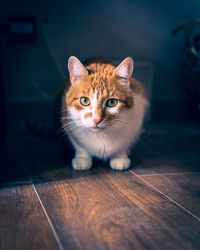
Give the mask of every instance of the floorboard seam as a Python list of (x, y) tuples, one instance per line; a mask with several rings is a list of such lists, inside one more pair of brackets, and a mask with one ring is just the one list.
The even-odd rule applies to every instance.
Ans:
[(200, 172), (178, 172), (174, 173), (163, 173), (149, 174), (137, 174), (137, 176), (144, 177), (148, 177), (159, 176), (163, 176), (167, 175), (165, 176), (172, 175), (185, 175), (196, 174), (200, 174)]
[(61, 242), (55, 229), (52, 223), (46, 210), (40, 198), (38, 193), (32, 180), (32, 178), (30, 178), (30, 179), (32, 183), (33, 188), (39, 202), (46, 217), (51, 229), (57, 243), (60, 250), (64, 250), (64, 248)]
[(182, 209), (187, 213), (189, 214), (194, 218), (200, 222), (200, 218), (194, 214), (178, 203), (165, 194), (161, 191), (155, 187), (147, 181), (145, 180), (141, 177), (135, 173), (133, 172), (135, 171), (129, 170), (130, 173), (137, 177), (142, 181), (155, 190), (164, 196), (169, 200), (174, 203), (174, 204)]
[(29, 178), (30, 181), (37, 198), (40, 205), (43, 211), (46, 218), (51, 229), (53, 235), (58, 246), (59, 250), (64, 250), (64, 248), (62, 244), (54, 227), (47, 212), (37, 191), (32, 178), (31, 177), (31, 176), (25, 166), (25, 162), (21, 160), (21, 161), (23, 165), (22, 165), (23, 167), (25, 172)]

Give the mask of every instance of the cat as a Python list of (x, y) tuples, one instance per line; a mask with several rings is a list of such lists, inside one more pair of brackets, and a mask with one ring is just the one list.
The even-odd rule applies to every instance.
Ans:
[(131, 162), (128, 156), (131, 146), (135, 144), (141, 132), (144, 119), (148, 104), (148, 99), (144, 88), (141, 83), (132, 77), (134, 66), (132, 58), (128, 57), (121, 62), (119, 66), (116, 66), (105, 58), (97, 58), (89, 59), (86, 63), (82, 64), (76, 56), (71, 56), (68, 61), (69, 79), (69, 83), (66, 83), (62, 92), (62, 99), (61, 122), (64, 132), (70, 139), (76, 151), (75, 157), (72, 161), (73, 168), (77, 170), (89, 170), (92, 166), (92, 157), (96, 157), (104, 160), (109, 159), (111, 168), (115, 170), (125, 170), (130, 167)]

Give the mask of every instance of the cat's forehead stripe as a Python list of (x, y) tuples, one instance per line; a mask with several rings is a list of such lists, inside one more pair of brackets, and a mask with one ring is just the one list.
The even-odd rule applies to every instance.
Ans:
[(98, 88), (95, 88), (94, 95), (95, 98), (98, 98), (99, 92)]
[(92, 100), (92, 113), (95, 114), (96, 108), (97, 110), (98, 102), (98, 89), (95, 89), (94, 94)]

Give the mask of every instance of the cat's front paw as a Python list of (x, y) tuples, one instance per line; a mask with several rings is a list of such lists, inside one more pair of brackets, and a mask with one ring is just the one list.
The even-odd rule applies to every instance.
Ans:
[(91, 158), (77, 157), (72, 160), (72, 165), (75, 170), (86, 170), (90, 169), (92, 165), (92, 161)]
[(112, 169), (117, 170), (125, 170), (129, 168), (131, 163), (130, 159), (128, 158), (114, 158), (110, 160), (110, 165)]

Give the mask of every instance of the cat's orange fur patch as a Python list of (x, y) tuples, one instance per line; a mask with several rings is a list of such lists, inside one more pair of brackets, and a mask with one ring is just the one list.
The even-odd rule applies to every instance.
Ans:
[(90, 112), (91, 113), (86, 113), (84, 116), (85, 119), (90, 118), (92, 117), (92, 113)]

